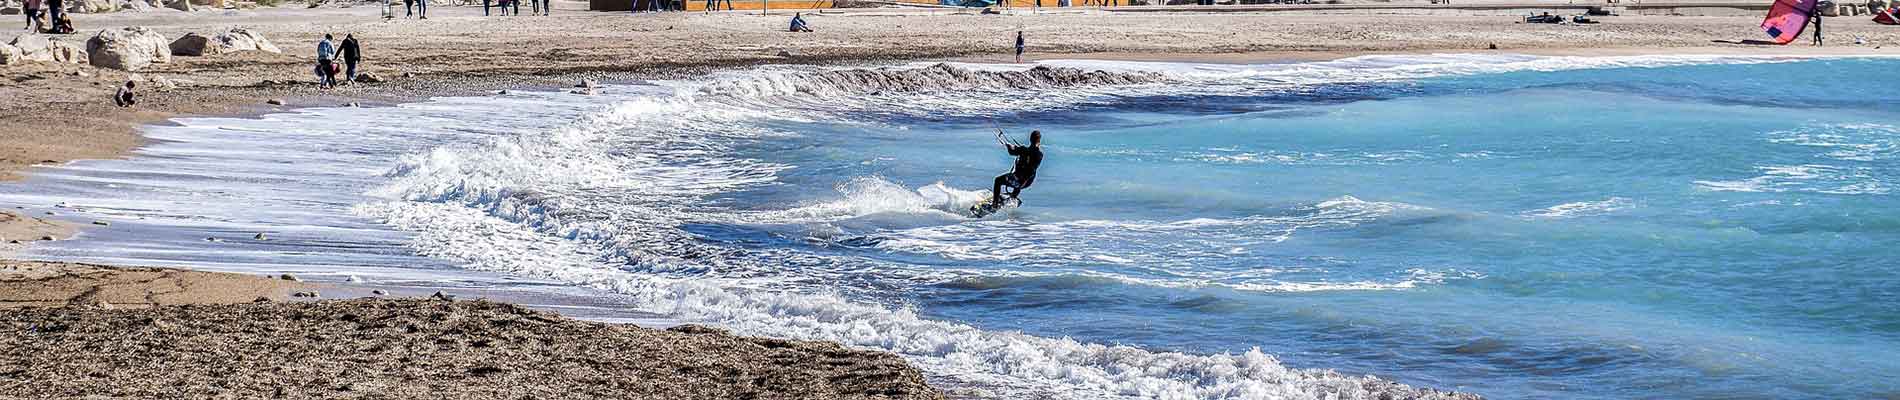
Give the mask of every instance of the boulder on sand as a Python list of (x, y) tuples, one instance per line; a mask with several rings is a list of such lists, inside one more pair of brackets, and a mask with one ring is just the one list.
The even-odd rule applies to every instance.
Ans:
[(0, 44), (0, 65), (18, 64), (25, 61), (24, 55), (19, 48), (9, 44)]
[(274, 53), (281, 53), (281, 51), (260, 34), (241, 28), (236, 28), (220, 32), (208, 37), (194, 33), (190, 33), (170, 43), (169, 47), (171, 54), (183, 56), (207, 56), (242, 51), (264, 51)]
[(88, 59), (92, 65), (103, 68), (111, 68), (129, 71), (136, 71), (154, 63), (169, 63), (171, 58), (171, 51), (163, 36), (147, 28), (134, 26), (115, 29), (104, 29), (87, 41), (86, 49), (89, 55)]
[(79, 14), (85, 14), (104, 13), (117, 11), (120, 5), (114, 3), (110, 0), (70, 0), (68, 10), (69, 12)]
[(172, 0), (164, 3), (163, 6), (171, 9), (188, 12), (193, 10), (191, 2), (187, 0)]
[(53, 57), (49, 49), (50, 41), (47, 37), (40, 35), (29, 34), (17, 36), (8, 43), (9, 46), (20, 52), (20, 60), (27, 61), (32, 61), (49, 62), (53, 61)]
[(88, 62), (86, 52), (76, 44), (56, 38), (37, 34), (27, 34), (16, 36), (8, 44), (18, 49), (21, 54), (20, 60), (29, 61), (78, 64)]

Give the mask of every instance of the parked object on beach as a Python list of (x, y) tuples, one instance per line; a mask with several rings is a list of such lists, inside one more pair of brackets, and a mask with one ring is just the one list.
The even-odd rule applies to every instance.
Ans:
[(1552, 15), (1548, 12), (1545, 12), (1540, 15), (1533, 15), (1525, 17), (1523, 22), (1528, 23), (1559, 24), (1566, 22), (1563, 17), (1556, 15)]
[(1874, 22), (1884, 25), (1900, 25), (1900, 6), (1893, 6), (1877, 13), (1873, 19)]

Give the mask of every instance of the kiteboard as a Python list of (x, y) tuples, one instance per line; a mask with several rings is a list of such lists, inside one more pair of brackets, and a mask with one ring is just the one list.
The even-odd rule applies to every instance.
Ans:
[(1020, 199), (1014, 197), (1010, 197), (1003, 200), (1001, 204), (986, 200), (970, 207), (969, 212), (972, 218), (982, 219), (999, 211), (1022, 205)]

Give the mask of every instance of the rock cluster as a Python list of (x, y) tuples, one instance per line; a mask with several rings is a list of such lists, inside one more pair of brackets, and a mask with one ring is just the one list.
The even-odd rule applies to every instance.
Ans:
[[(0, 46), (0, 65), (34, 62), (73, 64), (90, 64), (97, 67), (133, 71), (141, 70), (155, 63), (169, 63), (173, 56), (207, 56), (246, 51), (282, 52), (261, 34), (242, 28), (229, 29), (207, 36), (192, 32), (176, 40), (167, 41), (164, 36), (148, 28), (135, 26), (99, 31), (82, 45), (56, 36), (29, 34), (16, 36)], [(180, 4), (189, 0), (179, 0)]]
[(0, 64), (13, 64), (23, 62), (42, 62), (72, 64), (76, 64), (88, 62), (88, 57), (85, 49), (74, 43), (51, 36), (35, 34), (23, 34), (15, 37), (4, 45), (0, 45)]

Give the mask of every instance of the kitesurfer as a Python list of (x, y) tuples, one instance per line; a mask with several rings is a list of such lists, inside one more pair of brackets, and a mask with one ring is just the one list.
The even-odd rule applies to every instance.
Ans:
[(1039, 131), (1032, 131), (1030, 135), (1030, 145), (1024, 146), (1007, 141), (1003, 132), (999, 129), (997, 134), (998, 142), (1004, 146), (1009, 154), (1016, 157), (1012, 171), (996, 177), (993, 185), (991, 205), (1002, 206), (1003, 196), (1002, 188), (1010, 187), (1009, 198), (1016, 198), (1022, 190), (1030, 186), (1035, 179), (1037, 170), (1043, 158), (1043, 154), (1040, 145), (1041, 135)]

